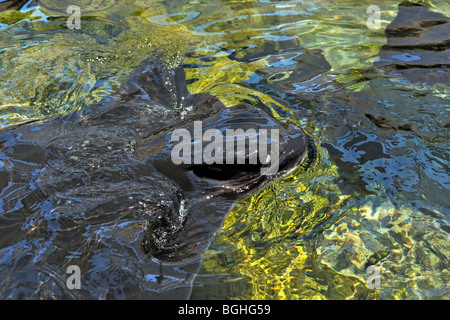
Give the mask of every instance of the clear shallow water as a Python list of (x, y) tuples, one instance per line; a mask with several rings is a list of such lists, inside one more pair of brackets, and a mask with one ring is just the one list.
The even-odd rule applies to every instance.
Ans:
[[(368, 3), (353, 1), (168, 1), (164, 2), (142, 1), (80, 1), (80, 8), (87, 14), (80, 31), (67, 30), (63, 2), (42, 0), (38, 6), (29, 3), (25, 9), (4, 11), (0, 14), (1, 40), (0, 94), (2, 127), (54, 116), (79, 109), (108, 95), (124, 81), (133, 68), (149, 54), (159, 55), (174, 64), (183, 60), (191, 93), (206, 92), (213, 94), (228, 106), (244, 101), (269, 107), (281, 118), (287, 117), (300, 124), (315, 140), (317, 155), (312, 167), (305, 172), (301, 170), (237, 204), (227, 218), (223, 229), (217, 233), (194, 283), (193, 298), (326, 299), (407, 299), (448, 298), (449, 236), (449, 172), (448, 163), (449, 137), (448, 80), (435, 81), (419, 76), (431, 72), (448, 74), (448, 64), (440, 63), (437, 71), (417, 66), (419, 73), (410, 75), (398, 70), (374, 68), (387, 41), (384, 30), (398, 14), (397, 1), (382, 1), (377, 4), (381, 10), (381, 29), (369, 30), (366, 24)], [(368, 289), (367, 265), (376, 256), (383, 257), (375, 264), (380, 267), (381, 281), (379, 290)], [(430, 9), (448, 17), (450, 11), (446, 1), (424, 2)], [(410, 63), (415, 61), (415, 52), (406, 50), (398, 55), (398, 60)], [(445, 35), (437, 42), (443, 46), (449, 41)]]

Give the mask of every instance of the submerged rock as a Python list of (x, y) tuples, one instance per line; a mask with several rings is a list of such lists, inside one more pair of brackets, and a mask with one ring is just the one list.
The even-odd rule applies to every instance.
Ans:
[(390, 75), (394, 77), (399, 77), (405, 81), (416, 83), (422, 83), (435, 84), (437, 83), (446, 84), (450, 83), (450, 41), (448, 37), (450, 33), (450, 18), (442, 14), (431, 11), (426, 7), (422, 5), (404, 1), (399, 6), (398, 16), (388, 25), (385, 31), (387, 39), (387, 44), (383, 46), (380, 52), (380, 60), (374, 63), (375, 67), (382, 68)]

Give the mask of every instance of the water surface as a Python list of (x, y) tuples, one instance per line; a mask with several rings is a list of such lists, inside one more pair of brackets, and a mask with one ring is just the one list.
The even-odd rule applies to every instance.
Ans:
[[(194, 283), (192, 299), (424, 299), (449, 297), (449, 160), (448, 32), (427, 33), (423, 44), (413, 31), (403, 33), (404, 45), (389, 41), (385, 30), (398, 14), (400, 1), (378, 1), (381, 17), (379, 30), (367, 27), (369, 1), (172, 1), (71, 1), (80, 6), (82, 13), (81, 30), (69, 30), (66, 25), (67, 15), (65, 1), (43, 0), (16, 4), (12, 1), (0, 1), (0, 123), (2, 127), (63, 115), (103, 99), (121, 85), (136, 65), (151, 54), (174, 65), (182, 63), (187, 72), (190, 93), (209, 92), (229, 106), (245, 102), (271, 109), (279, 119), (288, 118), (301, 125), (314, 140), (318, 154), (311, 166), (273, 184), (236, 205), (217, 234), (203, 261), (202, 268)], [(447, 26), (450, 8), (446, 0), (420, 2), (437, 15), (423, 21), (418, 15), (416, 33), (435, 26)], [(380, 288), (370, 289), (368, 265), (377, 265), (380, 271)], [(10, 251), (1, 250), (0, 261), (8, 261)], [(384, 63), (391, 58), (396, 63)]]

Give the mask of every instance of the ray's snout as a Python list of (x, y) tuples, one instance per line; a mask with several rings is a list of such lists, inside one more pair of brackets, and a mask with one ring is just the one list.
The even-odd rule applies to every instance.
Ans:
[[(196, 189), (195, 185), (199, 183), (203, 185), (208, 181), (217, 187), (219, 183), (223, 188), (235, 191), (253, 189), (265, 181), (288, 173), (299, 165), (305, 157), (307, 146), (307, 137), (303, 130), (292, 123), (281, 123), (274, 117), (260, 108), (247, 104), (240, 104), (223, 110), (201, 121), (192, 121), (168, 133), (165, 138), (168, 142), (167, 148), (154, 162), (155, 166), (185, 187), (189, 184), (188, 189), (192, 190)], [(184, 181), (179, 181), (182, 176)]]

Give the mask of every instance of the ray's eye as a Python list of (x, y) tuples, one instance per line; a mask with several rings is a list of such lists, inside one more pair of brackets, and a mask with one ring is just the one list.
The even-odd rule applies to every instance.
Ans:
[(270, 83), (276, 82), (288, 79), (292, 73), (292, 71), (281, 71), (283, 72), (279, 72), (272, 75), (267, 78), (267, 82)]

